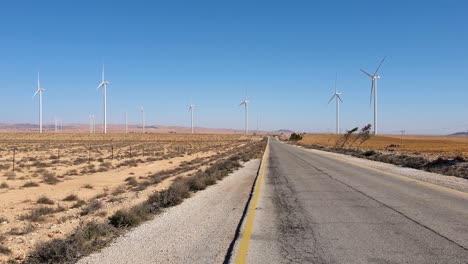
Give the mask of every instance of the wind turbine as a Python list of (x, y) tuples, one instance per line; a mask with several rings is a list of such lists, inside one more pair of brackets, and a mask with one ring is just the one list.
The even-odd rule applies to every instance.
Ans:
[(195, 105), (191, 103), (189, 106), (189, 112), (191, 112), (191, 133), (194, 134), (194, 111)]
[(141, 106), (140, 109), (142, 116), (142, 130), (144, 134), (145, 132), (145, 114), (143, 106)]
[(125, 132), (127, 135), (128, 131), (128, 117), (127, 112), (124, 112), (125, 126)]
[(248, 100), (247, 95), (244, 100), (244, 101), (241, 102), (239, 106), (244, 105), (245, 109), (245, 133), (247, 136), (248, 132), (248, 105), (250, 102)]
[(336, 82), (337, 84), (337, 78), (336, 76), (335, 83), (335, 91), (333, 95), (329, 101), (328, 104), (335, 98), (336, 102), (336, 134), (340, 134), (340, 127), (339, 112), (339, 108), (340, 100), (342, 103), (341, 96), (340, 98), (341, 93), (339, 91), (338, 93)]
[(39, 92), (39, 133), (42, 133), (42, 95), (44, 90), (45, 92), (45, 89), (41, 88), (40, 84), (39, 71), (38, 74), (37, 89), (33, 97), (34, 98)]
[(107, 108), (106, 93), (107, 87), (110, 83), (109, 82), (105, 80), (104, 75), (104, 64), (102, 67), (102, 80), (100, 84), (99, 84), (97, 88), (98, 90), (101, 86), (103, 90), (104, 100), (104, 122), (103, 133), (106, 134), (107, 132)]
[(377, 115), (377, 82), (381, 77), (377, 74), (379, 70), (386, 58), (387, 57), (384, 57), (374, 73), (372, 75), (362, 69), (359, 69), (366, 75), (371, 78), (372, 82), (371, 86), (370, 103), (372, 103), (372, 93), (374, 96), (374, 133), (375, 135), (378, 133), (377, 124), (378, 126), (377, 120), (378, 122)]
[(90, 134), (94, 133), (93, 132), (93, 115), (89, 115), (89, 124)]

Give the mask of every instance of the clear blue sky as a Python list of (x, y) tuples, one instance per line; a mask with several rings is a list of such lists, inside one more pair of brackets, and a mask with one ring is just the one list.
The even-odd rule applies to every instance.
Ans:
[(260, 118), (260, 128), (273, 130), (283, 128), (301, 131), (334, 131), (335, 107), (326, 103), (332, 95), (335, 73), (338, 72), (338, 87), (343, 92), (342, 119), (343, 130), (372, 122), (372, 111), (369, 105), (370, 80), (360, 72), (359, 67), (372, 72), (384, 55), (387, 59), (380, 72), (382, 78), (379, 83), (380, 127), (382, 132), (396, 132), (403, 129), (416, 133), (446, 133), (468, 129), (468, 1), (188, 1), (63, 1), (9, 1), (2, 3), (0, 14), (0, 122), (37, 122), (38, 100), (31, 99), (35, 90), (37, 70), (41, 71), (41, 83), (44, 88), (44, 120), (50, 124), (56, 114), (66, 123), (87, 123), (89, 114), (94, 113), (100, 123), (102, 119), (102, 92), (95, 89), (100, 80), (101, 63), (106, 64), (106, 77), (111, 83), (108, 92), (109, 123), (123, 123), (123, 112), (127, 111), (133, 124), (139, 122), (139, 105), (146, 107), (148, 125), (189, 125), (188, 103), (191, 97), (196, 106), (196, 125), (207, 127), (243, 128), (243, 109), (238, 106), (247, 91), (251, 102), (250, 127), (255, 128)]

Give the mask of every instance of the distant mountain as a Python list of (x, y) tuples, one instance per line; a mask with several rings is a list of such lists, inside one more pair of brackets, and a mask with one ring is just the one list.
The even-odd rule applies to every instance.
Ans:
[(276, 131), (277, 133), (290, 134), (294, 133), (294, 131), (289, 130), (285, 129), (281, 129)]
[(466, 132), (459, 132), (452, 134), (448, 135), (451, 136), (468, 136), (468, 131), (464, 131)]

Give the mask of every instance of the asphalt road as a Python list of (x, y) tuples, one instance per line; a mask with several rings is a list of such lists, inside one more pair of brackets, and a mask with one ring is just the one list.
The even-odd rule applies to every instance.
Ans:
[(380, 171), (352, 165), (323, 154), (308, 151), (284, 144), (274, 139), (270, 143), (270, 150), (263, 181), (260, 187), (259, 198), (246, 259), (248, 263), (468, 263), (468, 195), (431, 185), (418, 184)]

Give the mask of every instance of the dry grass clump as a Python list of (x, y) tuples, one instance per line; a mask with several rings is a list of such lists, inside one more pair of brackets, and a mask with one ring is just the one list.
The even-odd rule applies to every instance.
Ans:
[(39, 204), (43, 204), (52, 205), (54, 204), (54, 201), (49, 198), (45, 196), (41, 196), (36, 202)]
[(82, 186), (82, 188), (89, 189), (93, 189), (94, 187), (90, 184), (86, 184)]
[(99, 200), (97, 199), (93, 199), (83, 208), (80, 214), (82, 216), (88, 215), (91, 214), (100, 209), (103, 207), (103, 203)]
[(15, 180), (17, 175), (15, 174), (17, 173), (12, 172), (8, 172), (3, 175), (8, 178), (6, 179), (8, 180)]
[(45, 220), (45, 216), (59, 212), (63, 211), (66, 209), (58, 205), (56, 208), (54, 208), (45, 206), (41, 206), (32, 210), (29, 214), (22, 215), (18, 218), (21, 220), (28, 220), (34, 222), (40, 222)]
[(40, 185), (38, 183), (30, 181), (26, 182), (22, 187), (24, 188), (37, 187)]
[(35, 227), (33, 225), (29, 224), (21, 228), (15, 227), (11, 228), (11, 229), (8, 234), (16, 236), (25, 235), (30, 233), (34, 231), (35, 229)]
[(2, 235), (0, 235), (0, 254), (4, 255), (8, 255), (11, 254), (11, 250), (8, 248), (2, 245), (2, 243), (5, 239), (6, 238)]
[(36, 248), (24, 262), (28, 264), (51, 263), (75, 263), (79, 258), (92, 252), (101, 249), (106, 246), (116, 237), (120, 234), (119, 230), (111, 225), (104, 223), (89, 222), (81, 225), (68, 237), (64, 239), (56, 239), (40, 244)]
[(79, 197), (75, 194), (71, 194), (67, 196), (61, 201), (75, 201), (79, 200)]
[(52, 185), (54, 185), (61, 181), (56, 177), (54, 173), (46, 173), (43, 177), (43, 182)]

